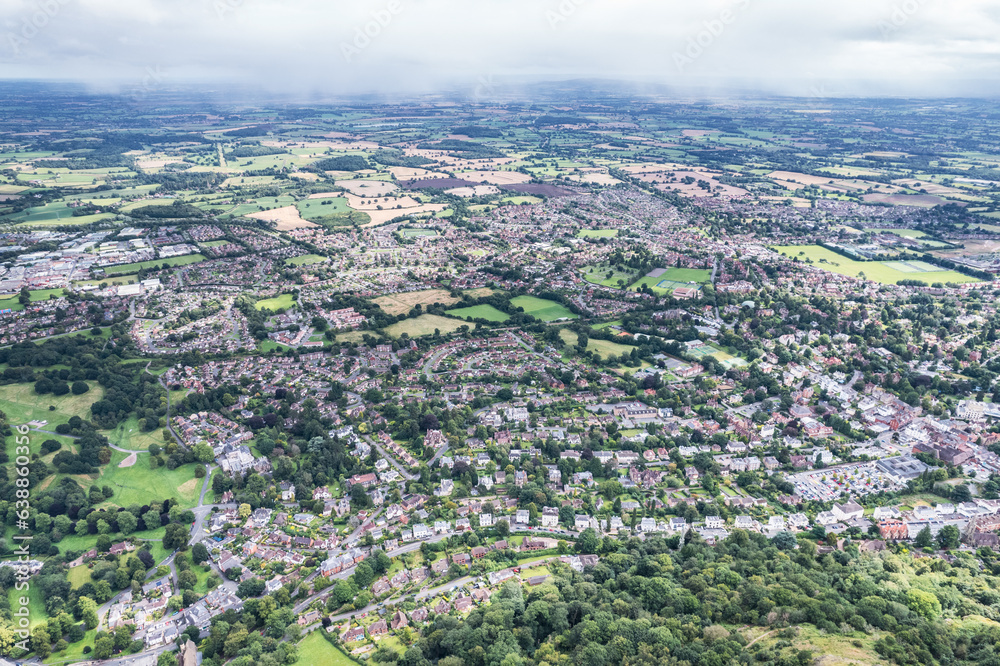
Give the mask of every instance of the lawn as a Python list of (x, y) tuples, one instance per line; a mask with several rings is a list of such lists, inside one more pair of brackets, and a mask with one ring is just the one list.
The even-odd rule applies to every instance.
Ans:
[(76, 589), (80, 587), (85, 583), (91, 581), (90, 568), (85, 564), (84, 564), (68, 569), (67, 578), (71, 584), (72, 589)]
[(470, 307), (456, 309), (448, 311), (448, 315), (462, 318), (483, 319), (494, 322), (504, 322), (509, 319), (509, 315), (488, 304), (483, 304)]
[(384, 329), (386, 334), (397, 339), (405, 332), (412, 338), (434, 334), (436, 330), (443, 334), (448, 334), (463, 326), (468, 326), (464, 322), (451, 318), (428, 314), (424, 314), (416, 318), (410, 318), (396, 323)]
[(291, 294), (282, 294), (276, 297), (262, 300), (256, 302), (254, 307), (258, 310), (262, 310), (267, 309), (276, 312), (280, 310), (286, 310), (295, 305), (295, 297)]
[[(68, 394), (63, 396), (55, 396), (51, 394), (39, 395), (34, 392), (33, 384), (12, 384), (0, 386), (0, 411), (4, 412), (12, 425), (24, 424), (36, 420), (46, 421), (45, 430), (54, 430), (56, 425), (68, 422), (72, 416), (78, 416), (89, 421), (90, 415), (90, 406), (102, 398), (104, 392), (103, 388), (95, 382), (88, 382), (92, 389), (81, 395)], [(30, 433), (32, 445), (39, 444), (50, 436), (44, 433)], [(50, 410), (50, 405), (56, 409)]]
[(301, 266), (325, 262), (328, 258), (314, 254), (307, 254), (285, 260), (285, 264), (293, 266)]
[(617, 229), (581, 229), (577, 234), (577, 238), (613, 238), (618, 236), (619, 230)]
[[(100, 431), (112, 444), (128, 450), (148, 450), (150, 444), (156, 443), (162, 447), (166, 445), (161, 435), (161, 428), (150, 432), (143, 432), (139, 425), (137, 417), (133, 415), (126, 421), (120, 424), (113, 430), (104, 430)], [(175, 400), (174, 395), (170, 399)]]
[(108, 275), (116, 275), (134, 273), (144, 269), (156, 269), (160, 268), (165, 264), (169, 267), (183, 266), (203, 261), (206, 259), (204, 255), (198, 254), (192, 254), (183, 256), (173, 257), (162, 259), (105, 267), (105, 273)]
[(433, 229), (411, 229), (407, 228), (400, 230), (400, 234), (404, 237), (407, 238), (426, 237), (437, 236), (438, 232)]
[(827, 271), (854, 277), (864, 274), (865, 278), (883, 284), (895, 284), (902, 280), (919, 280), (928, 284), (953, 282), (964, 283), (979, 282), (980, 280), (955, 271), (941, 270), (925, 270), (937, 267), (925, 262), (874, 262), (853, 260), (817, 245), (803, 245), (801, 246), (777, 246), (772, 249), (788, 257), (797, 258), (801, 261), (811, 260), (812, 265)]
[[(616, 343), (604, 340), (592, 338), (588, 340), (587, 351), (599, 354), (603, 358), (605, 359), (612, 355), (619, 356), (630, 353), (636, 347)], [(575, 332), (567, 329), (560, 330), (560, 336), (566, 346), (573, 346), (577, 344), (578, 335)]]
[[(48, 617), (45, 608), (40, 587), (36, 584), (30, 584), (27, 591), (30, 628), (32, 628), (47, 621)], [(22, 608), (19, 599), (25, 595), (25, 591), (18, 591), (12, 586), (8, 591), (8, 598), (12, 610), (16, 610)]]
[(593, 284), (598, 284), (603, 286), (619, 288), (631, 282), (634, 274), (622, 271), (607, 264), (602, 264), (595, 266), (586, 266), (581, 269), (584, 280)]
[(711, 271), (707, 269), (666, 268), (654, 270), (630, 286), (629, 290), (637, 290), (644, 285), (648, 286), (654, 293), (661, 294), (673, 293), (674, 290), (680, 287), (689, 287), (691, 282), (700, 284), (709, 282), (711, 275)]
[(511, 300), (512, 305), (523, 309), (525, 313), (547, 322), (562, 319), (576, 319), (578, 317), (561, 304), (556, 302), (531, 296), (520, 296)]
[(667, 280), (686, 283), (690, 282), (701, 283), (701, 284), (709, 282), (711, 278), (711, 269), (675, 268), (668, 268), (664, 274), (660, 276), (660, 280)]
[(272, 340), (266, 340), (261, 343), (260, 348), (261, 352), (279, 351), (280, 352), (285, 351), (292, 348)]
[(115, 492), (115, 496), (100, 506), (111, 506), (126, 507), (134, 503), (143, 504), (155, 499), (177, 498), (185, 509), (196, 505), (204, 480), (195, 478), (195, 464), (183, 465), (174, 470), (170, 470), (165, 467), (150, 468), (150, 458), (148, 454), (140, 455), (136, 464), (131, 467), (119, 468), (118, 464), (128, 456), (125, 452), (113, 451), (110, 463), (102, 468), (102, 474), (95, 482), (102, 486), (109, 485)]
[(353, 660), (340, 650), (329, 643), (319, 632), (326, 630), (321, 628), (307, 635), (298, 645), (299, 662), (305, 664), (321, 664), (333, 666), (356, 666), (358, 662)]

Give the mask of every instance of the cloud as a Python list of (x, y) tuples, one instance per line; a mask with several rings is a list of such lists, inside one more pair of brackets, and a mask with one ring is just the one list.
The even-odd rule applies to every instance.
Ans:
[(931, 0), (844, 0), (836, 3), (789, 0), (366, 0), (357, 3), (322, 0), (5, 0), (0, 6), (0, 68), (5, 78), (69, 79), (99, 85), (138, 86), (153, 69), (171, 86), (194, 82), (254, 86), (270, 91), (339, 94), (370, 92), (418, 92), (446, 88), (472, 91), (486, 79), (512, 82), (578, 78), (604, 78), (717, 90), (752, 89), (804, 96), (819, 88), (849, 94), (880, 93), (920, 95), (995, 94), (998, 82), (1000, 10), (992, 0), (969, 0), (948, 4)]

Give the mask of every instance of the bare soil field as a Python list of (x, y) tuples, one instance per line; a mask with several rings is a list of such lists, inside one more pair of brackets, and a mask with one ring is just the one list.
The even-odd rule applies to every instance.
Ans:
[(584, 174), (575, 174), (567, 176), (567, 178), (578, 182), (595, 184), (600, 185), (614, 185), (622, 182), (607, 173), (586, 173)]
[(410, 180), (412, 181), (424, 179), (445, 178), (449, 177), (447, 174), (419, 168), (394, 166), (387, 169), (397, 180)]
[(861, 196), (863, 200), (870, 203), (888, 203), (894, 205), (902, 205), (928, 208), (949, 203), (953, 203), (960, 206), (964, 206), (967, 204), (960, 202), (950, 201), (941, 197), (933, 195), (871, 194)]
[(302, 219), (296, 206), (286, 206), (280, 208), (248, 214), (247, 217), (268, 221), (272, 221), (276, 223), (276, 230), (282, 231), (320, 226), (312, 222)]
[(986, 240), (971, 240), (967, 241), (959, 241), (965, 246), (960, 249), (937, 250), (932, 252), (935, 256), (946, 258), (964, 257), (1000, 252), (1000, 241)]
[(496, 186), (490, 185), (479, 185), (471, 187), (459, 187), (446, 190), (447, 194), (464, 197), (483, 196), (497, 194), (501, 191)]
[(446, 305), (457, 303), (460, 299), (451, 297), (447, 290), (435, 289), (387, 295), (374, 299), (375, 303), (381, 307), (387, 314), (394, 315), (406, 314), (417, 304), (424, 306), (439, 303)]
[(361, 226), (366, 227), (377, 226), (398, 217), (405, 215), (422, 215), (428, 213), (437, 213), (447, 208), (447, 204), (424, 204), (415, 207), (400, 209), (388, 209), (380, 211), (376, 210), (365, 210), (366, 214), (371, 218), (370, 222)]
[[(749, 192), (745, 189), (721, 183), (717, 180), (712, 172), (704, 171), (686, 170), (682, 171), (673, 171), (673, 178), (677, 182), (665, 182), (667, 178), (665, 173), (645, 173), (638, 176), (641, 181), (655, 183), (656, 188), (665, 191), (673, 191), (684, 196), (693, 197), (709, 196), (717, 192), (728, 197), (742, 197), (749, 196)], [(713, 192), (708, 192), (697, 185), (698, 180), (708, 182)], [(686, 177), (692, 178), (696, 181), (689, 184), (681, 182)]]
[(502, 190), (524, 194), (533, 195), (538, 195), (550, 197), (571, 196), (574, 192), (570, 190), (552, 185), (544, 184), (523, 183), (519, 184), (500, 186)]
[(458, 174), (463, 178), (476, 182), (498, 185), (507, 185), (525, 183), (531, 180), (531, 177), (526, 174), (514, 171), (472, 171)]
[(399, 182), (400, 187), (408, 190), (424, 188), (430, 188), (449, 189), (459, 187), (475, 187), (477, 183), (467, 180), (447, 177), (449, 178), (427, 178), (419, 180), (408, 180)]

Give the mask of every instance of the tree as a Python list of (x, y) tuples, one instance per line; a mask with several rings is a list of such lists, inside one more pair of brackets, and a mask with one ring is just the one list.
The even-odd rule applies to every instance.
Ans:
[(89, 391), (89, 386), (86, 382), (82, 381), (76, 381), (71, 385), (71, 390), (74, 395), (81, 395)]
[(581, 532), (576, 545), (578, 551), (585, 554), (596, 554), (600, 546), (600, 540), (596, 532), (593, 528), (587, 528)]
[(956, 525), (947, 525), (942, 527), (937, 536), (938, 542), (941, 548), (948, 549), (957, 548), (960, 544), (961, 533)]
[(941, 605), (939, 600), (934, 594), (915, 588), (911, 588), (906, 592), (907, 600), (907, 604), (910, 610), (924, 617), (929, 620), (936, 618), (941, 612)]
[(113, 639), (109, 636), (105, 636), (95, 640), (94, 650), (93, 654), (96, 659), (109, 659), (113, 653), (114, 645)]
[(191, 553), (192, 560), (195, 564), (199, 564), (210, 559), (210, 555), (207, 548), (203, 543), (199, 542), (193, 546)]
[(504, 539), (510, 534), (510, 530), (509, 523), (506, 519), (502, 519), (495, 522), (494, 528), (498, 536)]
[(96, 628), (99, 622), (97, 612), (98, 604), (92, 599), (82, 595), (77, 602), (82, 612), (82, 618), (88, 629), (92, 629)]
[(203, 464), (211, 463), (214, 459), (214, 453), (212, 447), (203, 442), (195, 445), (192, 450), (197, 461)]
[(915, 545), (920, 548), (927, 548), (933, 546), (933, 536), (929, 527), (930, 526), (926, 526), (919, 531), (914, 540)]
[(164, 652), (159, 655), (157, 662), (157, 666), (178, 666), (177, 659), (174, 652)]
[(128, 535), (134, 532), (138, 524), (138, 520), (135, 515), (128, 511), (120, 511), (117, 515), (117, 521), (120, 532), (124, 535)]
[(51, 653), (51, 638), (49, 633), (45, 627), (40, 625), (33, 630), (31, 637), (31, 642), (32, 648), (36, 654), (41, 659), (46, 659)]
[(241, 503), (238, 508), (238, 514), (241, 520), (245, 520), (249, 518), (252, 513), (252, 508), (250, 504), (246, 503)]
[(797, 538), (790, 532), (784, 531), (777, 534), (772, 540), (775, 546), (780, 550), (790, 551), (795, 549), (797, 545)]
[(146, 530), (158, 529), (161, 525), (161, 521), (159, 513), (153, 510), (149, 510), (141, 516)]

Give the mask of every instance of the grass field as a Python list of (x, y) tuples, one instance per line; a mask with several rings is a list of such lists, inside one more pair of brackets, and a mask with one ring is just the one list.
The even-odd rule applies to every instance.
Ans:
[(260, 351), (264, 352), (275, 351), (285, 351), (292, 348), (288, 346), (271, 340), (264, 340), (260, 345)]
[(67, 577), (73, 589), (79, 588), (81, 586), (85, 583), (91, 581), (90, 570), (86, 563), (69, 569), (67, 573)]
[(870, 231), (890, 233), (906, 238), (917, 239), (927, 236), (924, 232), (912, 229), (873, 229)]
[(385, 328), (385, 333), (390, 336), (396, 338), (400, 337), (403, 333), (407, 333), (411, 338), (424, 336), (433, 334), (437, 330), (444, 334), (450, 333), (467, 324), (457, 319), (428, 314), (404, 320)]
[(556, 302), (531, 296), (520, 296), (510, 300), (513, 306), (523, 308), (524, 312), (544, 321), (553, 321), (561, 319), (576, 319), (578, 317), (561, 304)]
[[(113, 430), (101, 430), (101, 434), (107, 437), (110, 443), (128, 450), (148, 450), (150, 444), (156, 443), (162, 447), (165, 443), (162, 438), (160, 428), (150, 432), (142, 432), (137, 419), (134, 415)], [(177, 396), (172, 396), (173, 401)]]
[(427, 237), (438, 236), (438, 231), (431, 229), (403, 229), (399, 231), (403, 237), (408, 238)]
[(630, 286), (629, 290), (636, 291), (644, 285), (649, 287), (654, 293), (663, 294), (673, 293), (674, 290), (680, 287), (690, 287), (692, 282), (702, 284), (709, 282), (711, 278), (711, 270), (703, 269), (677, 268), (671, 268), (654, 270)]
[(334, 666), (355, 666), (359, 663), (350, 658), (340, 650), (332, 646), (320, 633), (324, 629), (320, 629), (311, 633), (302, 640), (298, 646), (299, 663), (306, 664), (320, 664)]
[(612, 238), (617, 237), (619, 233), (619, 229), (582, 229), (575, 235), (579, 238)]
[(970, 283), (981, 281), (956, 271), (941, 270), (931, 264), (919, 261), (899, 262), (865, 262), (853, 260), (817, 245), (805, 245), (801, 246), (777, 246), (772, 248), (786, 256), (804, 261), (809, 258), (816, 267), (832, 272), (857, 278), (863, 273), (865, 278), (883, 284), (896, 284), (900, 280), (921, 280), (929, 285), (935, 283)]
[[(23, 424), (36, 420), (46, 421), (45, 430), (54, 430), (56, 425), (68, 422), (73, 415), (89, 420), (90, 416), (90, 406), (103, 397), (104, 389), (95, 382), (88, 382), (92, 388), (86, 393), (78, 396), (71, 393), (63, 396), (48, 394), (40, 396), (34, 392), (33, 384), (13, 384), (0, 386), (0, 410), (6, 414), (10, 424), (15, 425)], [(39, 445), (49, 436), (44, 433), (34, 433), (30, 435), (32, 445)], [(56, 409), (50, 410), (50, 405)]]
[[(30, 291), (29, 294), (31, 302), (46, 300), (52, 295), (58, 297), (63, 295), (64, 289), (47, 289)], [(19, 302), (19, 295), (14, 295), (8, 298), (0, 299), (0, 310), (8, 309), (17, 310), (22, 310), (25, 308)]]
[(101, 505), (105, 507), (109, 506), (126, 507), (134, 503), (142, 504), (153, 499), (177, 498), (185, 509), (196, 505), (202, 487), (203, 479), (194, 478), (195, 464), (184, 465), (174, 470), (170, 470), (165, 467), (150, 469), (148, 454), (140, 455), (137, 463), (133, 467), (119, 468), (118, 464), (128, 456), (125, 452), (113, 451), (112, 458), (108, 465), (102, 467), (102, 473), (95, 483), (112, 486), (116, 496)]
[(448, 315), (463, 318), (483, 319), (495, 322), (504, 322), (509, 319), (509, 315), (490, 305), (478, 305), (465, 308), (460, 308), (448, 311)]
[(286, 310), (290, 308), (295, 304), (295, 300), (293, 294), (282, 294), (276, 297), (262, 300), (255, 303), (255, 309), (260, 310), (267, 309), (275, 312), (279, 310)]
[(188, 255), (163, 259), (155, 260), (105, 267), (105, 273), (108, 275), (118, 275), (138, 272), (143, 269), (154, 269), (159, 268), (166, 264), (170, 267), (182, 266), (200, 262), (206, 259), (204, 255), (198, 254)]
[(314, 254), (307, 254), (285, 260), (285, 264), (293, 266), (301, 266), (325, 262), (328, 258)]
[(609, 287), (618, 288), (629, 283), (633, 278), (633, 274), (621, 271), (607, 264), (592, 266), (586, 266), (581, 269), (584, 280), (591, 283)]
[(373, 300), (386, 314), (397, 315), (409, 313), (415, 305), (427, 306), (435, 303), (439, 303), (445, 306), (457, 303), (460, 299), (452, 297), (448, 291), (443, 289), (432, 289), (394, 294), (379, 297)]
[[(630, 353), (636, 347), (616, 343), (609, 341), (598, 339), (588, 339), (587, 351), (599, 354), (604, 360), (612, 355), (619, 356)], [(560, 336), (566, 346), (572, 346), (577, 344), (577, 334), (573, 331), (564, 329), (560, 331)]]
[(48, 618), (45, 608), (41, 590), (39, 585), (35, 584), (29, 586), (27, 591), (18, 591), (13, 585), (8, 591), (8, 598), (11, 609), (17, 609), (21, 607), (19, 599), (27, 594), (29, 601), (28, 606), (30, 627), (33, 628), (40, 624), (44, 624)]

